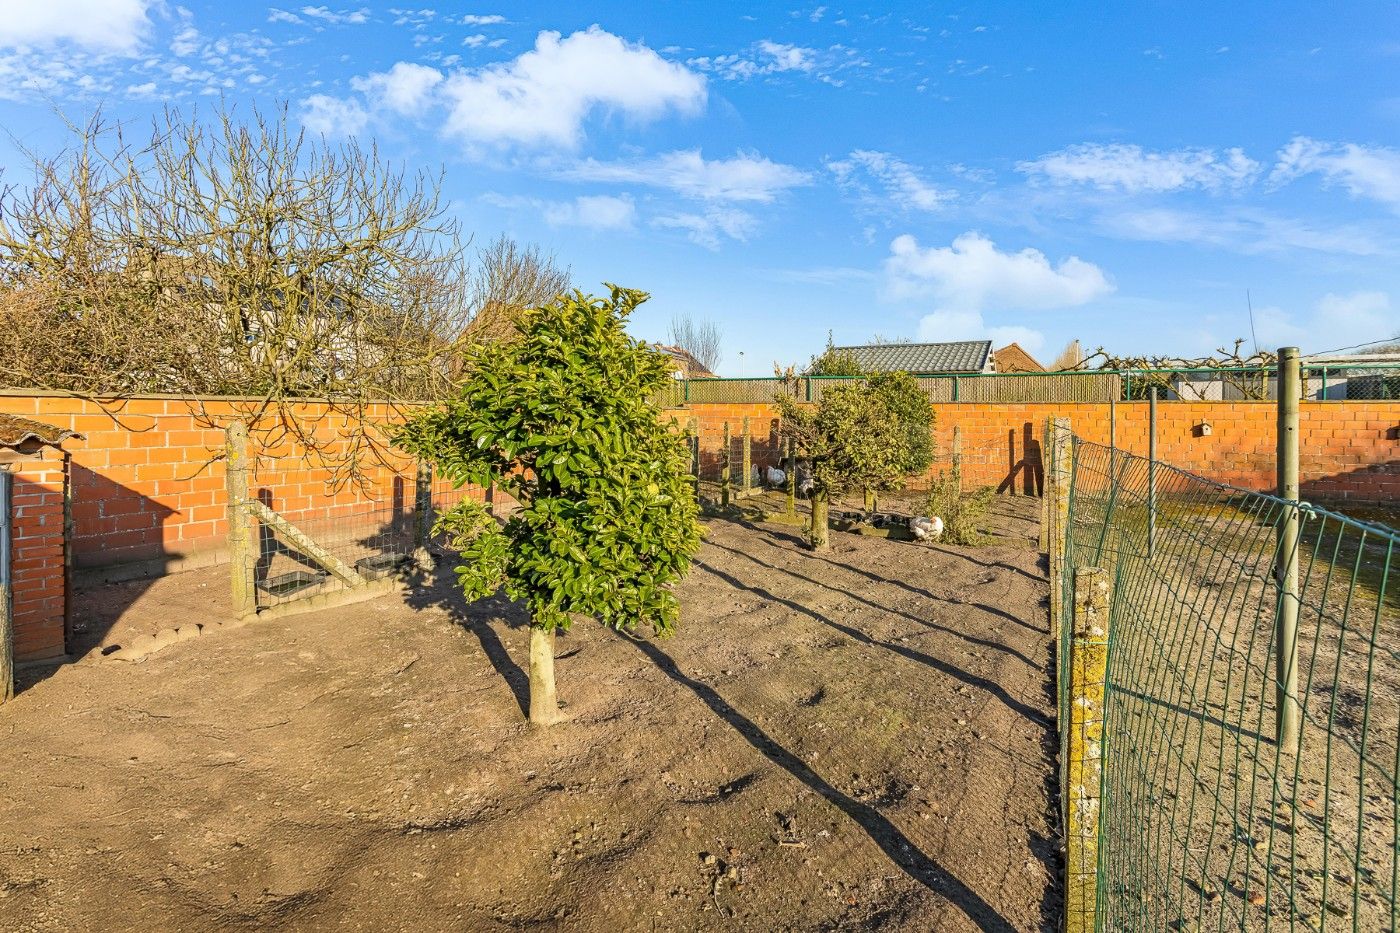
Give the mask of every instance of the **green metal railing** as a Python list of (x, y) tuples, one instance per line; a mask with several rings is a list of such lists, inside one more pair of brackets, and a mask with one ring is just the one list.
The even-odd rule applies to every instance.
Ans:
[[(1395, 930), (1400, 927), (1400, 579), (1400, 534), (1330, 511), (1224, 485), (1150, 460), (1074, 439), (1067, 464), (1049, 464), (1070, 476), (1068, 519), (1060, 529), (1048, 513), (1059, 619), (1070, 619), (1075, 570), (1102, 567), (1112, 583), (1103, 702), (1102, 777), (1098, 804), (1097, 930)], [(1280, 748), (1275, 739), (1280, 684), (1274, 622), (1288, 597), (1275, 571), (1285, 563), (1283, 519), (1296, 511), (1302, 522), (1297, 554), (1297, 700), (1303, 716), (1298, 748)], [(1059, 625), (1060, 723), (1069, 722), (1070, 625)]]
[[(918, 380), (932, 402), (1014, 403), (1139, 401), (1147, 399), (1152, 389), (1157, 387), (1161, 401), (1274, 400), (1277, 395), (1277, 377), (1274, 369), (1223, 367), (1205, 369), (1105, 370), (1046, 373), (958, 374), (922, 376)], [(1360, 363), (1351, 365), (1303, 366), (1302, 399), (1315, 401), (1400, 400), (1400, 365)], [(777, 378), (718, 378), (681, 380), (658, 395), (657, 402), (670, 407), (694, 403), (767, 403), (778, 393), (794, 391), (793, 383)], [(818, 402), (825, 387), (854, 377), (798, 377), (795, 390), (800, 399)]]

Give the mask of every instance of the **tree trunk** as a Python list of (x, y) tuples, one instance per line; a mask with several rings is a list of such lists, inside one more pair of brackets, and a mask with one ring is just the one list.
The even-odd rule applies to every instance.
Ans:
[(809, 543), (814, 550), (820, 551), (829, 550), (829, 528), (828, 519), (829, 509), (828, 494), (824, 491), (815, 491), (811, 499), (811, 523), (809, 533)]
[(554, 652), (555, 636), (554, 631), (531, 625), (530, 633), (529, 701), (530, 705), (529, 720), (533, 725), (547, 726), (559, 721), (560, 715), (556, 693), (554, 673)]
[(864, 505), (866, 513), (874, 513), (877, 507), (877, 500), (875, 491), (869, 487), (864, 490)]

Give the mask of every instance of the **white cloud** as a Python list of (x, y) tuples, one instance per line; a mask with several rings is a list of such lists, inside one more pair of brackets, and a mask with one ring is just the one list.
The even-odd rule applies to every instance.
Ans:
[(753, 77), (785, 72), (812, 72), (817, 70), (820, 53), (815, 49), (763, 39), (751, 46), (745, 53), (691, 58), (687, 63), (700, 70), (713, 72), (725, 80), (747, 80)]
[(1083, 304), (1114, 290), (1100, 267), (1073, 256), (1053, 266), (1041, 251), (1029, 248), (1015, 253), (1001, 252), (990, 239), (973, 231), (958, 236), (950, 246), (921, 248), (913, 236), (906, 234), (895, 239), (884, 265), (888, 290), (894, 298), (932, 295), (941, 308), (956, 311), (979, 311), (988, 309), (1033, 310), (1068, 307)]
[(1255, 330), (1262, 346), (1298, 345), (1306, 352), (1321, 352), (1391, 337), (1400, 329), (1400, 315), (1392, 306), (1388, 295), (1384, 292), (1363, 290), (1347, 294), (1326, 293), (1308, 312), (1296, 314), (1272, 305), (1255, 309)]
[(661, 216), (654, 219), (651, 225), (662, 228), (683, 230), (692, 241), (708, 249), (717, 250), (725, 238), (743, 242), (757, 227), (757, 217), (739, 209), (713, 207), (702, 213), (683, 213)]
[(1211, 190), (1248, 184), (1258, 174), (1260, 166), (1237, 147), (1219, 153), (1210, 149), (1184, 149), (1156, 152), (1145, 150), (1136, 145), (1116, 144), (1081, 144), (1028, 161), (1017, 163), (1018, 171), (1060, 184), (1087, 184), (1103, 189), (1119, 189), (1130, 193), (1161, 192), (1191, 188)]
[(8, 0), (0, 11), (0, 48), (45, 46), (66, 41), (85, 48), (131, 54), (137, 52), (150, 27), (148, 14), (155, 0)]
[(334, 11), (325, 6), (312, 6), (308, 5), (301, 8), (299, 12), (306, 17), (323, 21), (334, 25), (361, 24), (368, 22), (370, 12), (368, 8), (362, 8), (355, 10), (346, 10)]
[(670, 110), (688, 114), (700, 110), (706, 101), (705, 77), (664, 59), (648, 47), (624, 40), (595, 26), (564, 38), (557, 32), (540, 32), (534, 48), (509, 62), (476, 70), (455, 72), (442, 85), (441, 92), (450, 105), (445, 131), (470, 143), (576, 147), (582, 137), (584, 120), (595, 111), (618, 113), (637, 120), (657, 118)]
[(1374, 234), (1364, 229), (1346, 226), (1329, 229), (1319, 229), (1301, 221), (1256, 211), (1238, 211), (1232, 214), (1202, 213), (1157, 208), (1122, 212), (1101, 217), (1097, 223), (1106, 233), (1130, 239), (1154, 242), (1178, 242), (1221, 247), (1245, 254), (1261, 254), (1299, 250), (1349, 255), (1370, 256), (1386, 252), (1390, 249)]
[(938, 210), (957, 195), (952, 190), (942, 189), (923, 180), (913, 166), (887, 153), (868, 150), (855, 150), (844, 160), (828, 162), (827, 167), (841, 185), (865, 192), (866, 188), (860, 179), (860, 175), (867, 174), (881, 185), (885, 193), (885, 199), (896, 207), (928, 211)]
[(136, 97), (149, 97), (153, 95), (157, 87), (156, 82), (152, 81), (136, 85), (129, 85), (126, 89), (126, 95)]
[(302, 101), (301, 123), (313, 132), (330, 137), (354, 136), (364, 130), (369, 120), (369, 114), (359, 102), (352, 100), (343, 100), (317, 93)]
[(270, 8), (268, 16), (268, 22), (283, 22), (293, 24), (300, 24), (304, 22), (302, 18), (291, 12), (277, 8)]
[(401, 114), (414, 114), (422, 110), (434, 88), (444, 80), (443, 74), (435, 68), (408, 62), (398, 62), (387, 72), (371, 74), (363, 78), (352, 78), (351, 87), (367, 95), (373, 102)]
[(180, 57), (192, 55), (200, 49), (202, 42), (200, 33), (193, 25), (185, 24), (172, 39), (170, 48), (173, 54)]
[(980, 312), (939, 309), (922, 317), (918, 326), (918, 336), (920, 340), (935, 342), (970, 340), (991, 340), (995, 349), (1013, 342), (1018, 343), (1029, 352), (1036, 353), (1045, 346), (1045, 335), (1037, 330), (1020, 325), (1000, 326), (988, 326)]
[(634, 183), (672, 190), (687, 197), (705, 200), (770, 202), (785, 190), (810, 183), (810, 176), (792, 166), (772, 161), (755, 153), (740, 153), (729, 159), (706, 160), (699, 150), (680, 150), (633, 162), (599, 162), (590, 158), (560, 173), (565, 177), (579, 180), (618, 183)]
[(1396, 207), (1400, 207), (1400, 150), (1383, 147), (1370, 147), (1354, 144), (1323, 143), (1300, 135), (1294, 138), (1279, 154), (1276, 165), (1270, 175), (1270, 181), (1276, 184), (1286, 182), (1305, 174), (1320, 174), (1326, 183), (1342, 184), (1353, 196), (1369, 198)]
[(468, 14), (461, 17), (459, 22), (464, 25), (473, 25), (477, 26), (502, 24), (506, 22), (506, 18), (502, 15), (497, 14), (479, 15)]
[(635, 218), (635, 205), (630, 197), (600, 196), (580, 196), (571, 201), (563, 202), (549, 202), (544, 206), (543, 217), (550, 226), (575, 226), (598, 230), (623, 230), (632, 228)]

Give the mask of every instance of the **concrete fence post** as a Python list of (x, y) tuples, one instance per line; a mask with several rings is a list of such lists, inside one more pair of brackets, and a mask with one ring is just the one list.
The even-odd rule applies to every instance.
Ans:
[(687, 440), (690, 451), (691, 466), (691, 474), (694, 479), (698, 493), (700, 478), (700, 454), (699, 423), (697, 417), (690, 417), (687, 422), (686, 428)]
[(1064, 603), (1064, 567), (1071, 540), (1069, 525), (1073, 451), (1070, 418), (1054, 418), (1051, 424), (1054, 498), (1050, 505), (1052, 533), (1048, 542), (1050, 559), (1051, 621), (1051, 638), (1058, 642)]
[(1096, 929), (1102, 778), (1105, 761), (1104, 713), (1108, 638), (1112, 601), (1112, 587), (1108, 571), (1095, 567), (1080, 567), (1074, 572), (1074, 612), (1070, 655), (1069, 728), (1066, 747), (1066, 933), (1093, 933)]
[(434, 567), (435, 563), (429, 546), (432, 534), (433, 515), (432, 481), (433, 475), (432, 464), (421, 460), (417, 465), (415, 477), (415, 495), (414, 502), (415, 524), (415, 541), (414, 560), (420, 569), (426, 572)]
[(258, 557), (258, 538), (249, 506), (249, 451), (247, 425), (236, 420), (226, 427), (226, 449), (225, 453), (228, 527), (232, 608), (235, 617), (244, 617), (256, 613), (256, 565)]

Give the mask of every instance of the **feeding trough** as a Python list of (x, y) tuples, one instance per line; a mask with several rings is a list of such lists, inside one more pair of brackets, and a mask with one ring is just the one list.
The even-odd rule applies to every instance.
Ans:
[(329, 574), (323, 571), (308, 571), (302, 570), (280, 574), (257, 581), (258, 589), (274, 597), (283, 598), (318, 587), (328, 578)]
[(407, 556), (389, 553), (369, 556), (356, 561), (354, 566), (356, 571), (366, 580), (378, 580), (400, 572), (408, 561)]

